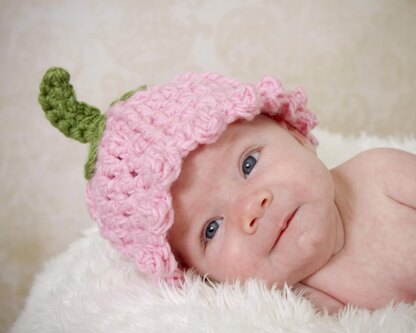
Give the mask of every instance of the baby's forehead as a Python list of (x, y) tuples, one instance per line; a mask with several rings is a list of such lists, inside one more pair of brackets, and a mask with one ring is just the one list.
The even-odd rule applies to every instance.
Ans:
[(252, 140), (252, 138), (259, 138), (268, 131), (272, 130), (273, 132), (280, 131), (282, 127), (280, 122), (264, 115), (258, 115), (252, 121), (244, 120), (238, 120), (228, 126), (222, 133), (215, 142), (208, 144), (198, 146), (196, 149), (189, 153), (185, 160), (191, 160), (198, 159), (198, 156), (205, 154), (224, 154), (228, 153), (241, 142)]

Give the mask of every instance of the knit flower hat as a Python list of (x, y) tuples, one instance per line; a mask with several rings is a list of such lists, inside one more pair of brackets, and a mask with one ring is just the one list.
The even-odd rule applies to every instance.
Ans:
[(73, 89), (69, 82), (69, 74), (63, 69), (54, 67), (47, 71), (41, 83), (39, 101), (48, 119), (67, 136), (84, 143), (90, 143), (90, 153), (85, 168), (85, 175), (88, 180), (86, 193), (89, 212), (98, 225), (102, 235), (117, 249), (134, 260), (141, 271), (157, 279), (176, 279), (182, 275), (166, 237), (174, 219), (170, 189), (180, 173), (183, 159), (199, 145), (214, 143), (228, 125), (240, 119), (251, 120), (260, 113), (265, 114), (278, 121), (283, 121), (303, 134), (314, 146), (318, 143), (310, 130), (318, 124), (315, 116), (306, 108), (307, 98), (301, 89), (286, 91), (279, 81), (267, 76), (254, 85), (245, 83), (213, 73), (186, 73), (178, 76), (169, 83), (148, 88), (143, 87), (122, 97), (120, 101), (113, 103), (105, 115), (97, 109), (77, 100)]

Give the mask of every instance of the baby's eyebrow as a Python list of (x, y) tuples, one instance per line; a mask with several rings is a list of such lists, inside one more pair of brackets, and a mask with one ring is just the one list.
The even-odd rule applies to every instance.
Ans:
[(206, 224), (205, 220), (197, 216), (196, 218), (194, 213), (193, 215), (188, 221), (185, 221), (186, 228), (182, 228), (182, 229), (179, 235), (179, 239), (185, 240), (190, 238), (192, 248), (198, 247), (197, 248), (198, 255), (204, 256), (204, 248), (203, 244), (201, 240), (203, 230)]
[(222, 157), (231, 157), (235, 150), (237, 149), (241, 149), (241, 147), (246, 145), (247, 141), (243, 135), (243, 138), (240, 132), (234, 131), (235, 132), (231, 133), (225, 148), (223, 151)]

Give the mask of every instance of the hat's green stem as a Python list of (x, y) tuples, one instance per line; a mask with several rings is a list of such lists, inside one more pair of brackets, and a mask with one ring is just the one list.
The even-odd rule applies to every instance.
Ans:
[(95, 164), (97, 156), (97, 149), (105, 127), (105, 115), (100, 112), (100, 110), (85, 103), (77, 101), (75, 92), (72, 86), (69, 82), (70, 76), (68, 72), (61, 68), (55, 67), (51, 67), (45, 74), (41, 83), (40, 88), (39, 102), (43, 109), (48, 120), (66, 136), (77, 140), (83, 143), (90, 143), (90, 147), (88, 159), (85, 165), (85, 177), (88, 179), (92, 178), (95, 170)]

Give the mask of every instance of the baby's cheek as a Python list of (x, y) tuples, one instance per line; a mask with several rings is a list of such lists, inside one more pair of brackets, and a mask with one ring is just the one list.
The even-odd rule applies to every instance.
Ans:
[(257, 265), (257, 261), (252, 259), (252, 255), (244, 252), (241, 247), (234, 246), (236, 247), (228, 247), (216, 253), (209, 256), (208, 261), (208, 274), (209, 274), (218, 281), (222, 282), (235, 280), (236, 278), (243, 280), (249, 277), (254, 277), (256, 273), (255, 268)]
[(210, 253), (207, 257), (208, 268), (211, 274), (220, 275), (230, 271), (234, 270), (235, 263), (238, 259), (236, 254), (223, 249), (220, 250)]

